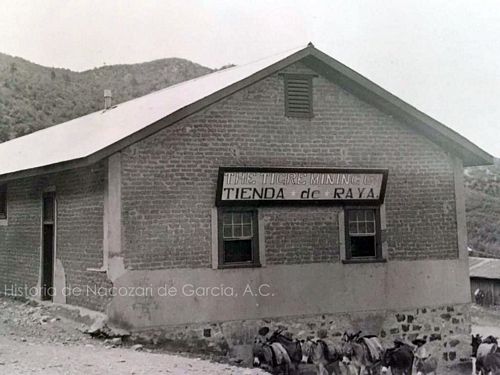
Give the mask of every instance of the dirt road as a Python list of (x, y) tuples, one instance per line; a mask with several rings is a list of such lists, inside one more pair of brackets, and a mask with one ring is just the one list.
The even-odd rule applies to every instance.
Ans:
[(31, 303), (25, 303), (0, 297), (0, 374), (18, 375), (25, 374), (61, 375), (63, 374), (108, 375), (143, 374), (151, 375), (160, 374), (209, 374), (262, 375), (266, 373), (256, 369), (246, 369), (185, 356), (134, 350), (126, 347), (115, 347), (101, 340), (94, 339), (81, 332), (79, 324), (56, 315), (51, 308)]
[(49, 375), (72, 374), (100, 375), (147, 374), (236, 374), (247, 375), (260, 373), (252, 369), (243, 369), (226, 365), (212, 363), (208, 361), (174, 355), (137, 352), (127, 349), (116, 348), (112, 349), (106, 349), (101, 345), (95, 345), (90, 344), (84, 345), (77, 344), (65, 345), (58, 343), (42, 344), (44, 343), (23, 342), (13, 337), (0, 337), (0, 374), (45, 374)]

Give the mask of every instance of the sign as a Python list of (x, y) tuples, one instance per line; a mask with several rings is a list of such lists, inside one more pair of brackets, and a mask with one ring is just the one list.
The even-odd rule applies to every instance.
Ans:
[(219, 169), (219, 174), (216, 203), (217, 206), (244, 205), (285, 204), (301, 204), (322, 203), (326, 204), (345, 203), (352, 203), (379, 204), (383, 202), (387, 180), (388, 171), (384, 169), (341, 169), (307, 168), (274, 168), (228, 167)]

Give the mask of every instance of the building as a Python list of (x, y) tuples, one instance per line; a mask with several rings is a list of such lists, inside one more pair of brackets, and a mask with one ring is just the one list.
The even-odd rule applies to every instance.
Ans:
[(397, 335), (411, 339), (421, 333), (434, 341), (440, 357), (452, 363), (469, 356), (469, 290), (464, 200), (463, 167), (490, 164), (493, 157), (446, 127), (310, 45), (253, 63), (219, 71), (5, 143), (0, 146), (1, 220), (0, 233), (0, 280), (6, 293), (26, 289), (41, 298), (106, 312), (112, 321), (158, 342), (174, 342), (217, 350), (248, 351), (258, 326), (284, 324), (294, 333), (310, 333), (323, 326), (334, 336), (353, 326), (388, 340)]
[[(469, 267), (470, 274), (471, 294), (472, 300), (483, 305), (488, 306), (500, 305), (500, 259), (490, 258), (470, 257), (469, 259), (470, 269)], [(478, 289), (483, 292), (479, 301), (474, 294)]]

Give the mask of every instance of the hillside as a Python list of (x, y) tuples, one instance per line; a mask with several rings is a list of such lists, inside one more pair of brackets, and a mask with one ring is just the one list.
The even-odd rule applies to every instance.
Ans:
[(466, 206), (469, 246), (476, 251), (476, 255), (483, 256), (488, 254), (500, 258), (500, 159), (496, 159), (494, 166), (469, 168), (465, 170), (466, 200)]
[(82, 72), (75, 72), (65, 69), (51, 68), (38, 65), (25, 60), (0, 53), (0, 142), (16, 137), (93, 112), (103, 107), (103, 89), (111, 89), (113, 94), (113, 103), (119, 103), (180, 82), (209, 73), (213, 70), (184, 59), (174, 58), (163, 59), (139, 64), (106, 66)]
[[(174, 58), (163, 59), (139, 64), (106, 66), (82, 72), (75, 72), (65, 69), (50, 68), (38, 65), (25, 60), (0, 53), (0, 142), (16, 137), (99, 110), (103, 107), (103, 89), (111, 89), (113, 94), (113, 103), (119, 103), (180, 82), (212, 72), (212, 70), (184, 59)], [(489, 167), (468, 168), (465, 172), (466, 200), (469, 246), (481, 255), (485, 253), (500, 257), (500, 162), (498, 159), (496, 165)]]

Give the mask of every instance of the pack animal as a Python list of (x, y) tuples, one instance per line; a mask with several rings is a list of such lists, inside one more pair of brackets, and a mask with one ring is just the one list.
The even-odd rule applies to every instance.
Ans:
[[(490, 354), (499, 352), (498, 343), (497, 339), (491, 335), (484, 339), (478, 334), (472, 337), (472, 341), (471, 345), (472, 347), (473, 369), (473, 374), (480, 374), (484, 375), (488, 373), (485, 367), (485, 358)], [(495, 356), (489, 356), (488, 362), (489, 366), (495, 366)]]
[(265, 334), (260, 330), (259, 333), (255, 338), (252, 350), (253, 358), (253, 366), (261, 368), (273, 374), (279, 375), (277, 374), (291, 375), (293, 374), (292, 367), (292, 363), (286, 349), (281, 344), (276, 342), (272, 343), (268, 341)]
[(480, 373), (485, 375), (488, 374), (496, 375), (500, 375), (500, 353), (496, 352), (491, 352), (477, 360), (477, 368), (480, 368)]
[(433, 357), (429, 357), (427, 358), (416, 358), (415, 362), (415, 366), (417, 373), (417, 375), (427, 375), (431, 374), (436, 375), (436, 372), (438, 365), (437, 359)]
[(360, 331), (355, 334), (345, 333), (343, 337), (343, 343), (341, 351), (343, 356), (342, 362), (347, 366), (352, 365), (356, 370), (359, 375), (363, 374), (366, 372), (370, 375), (378, 375), (380, 372), (383, 349), (379, 339), (375, 336), (366, 336), (360, 337), (361, 331)]
[(392, 375), (412, 375), (412, 371), (414, 359), (413, 348), (408, 345), (401, 345), (393, 348), (390, 348), (385, 351), (382, 358), (383, 373), (385, 369), (390, 369)]
[[(279, 329), (274, 331), (270, 337), (268, 342), (274, 343), (276, 342), (281, 344), (286, 350), (292, 362), (297, 366), (302, 360), (302, 348), (300, 340), (295, 340), (284, 335), (283, 334), (283, 329)], [(268, 327), (263, 327), (262, 332), (268, 331)]]
[(339, 366), (339, 362), (341, 358), (340, 352), (332, 345), (328, 345), (328, 343), (321, 339), (315, 340), (309, 339), (302, 342), (302, 363), (311, 363), (315, 365), (317, 373), (317, 375), (328, 375), (332, 374), (337, 375), (341, 375), (342, 373)]

